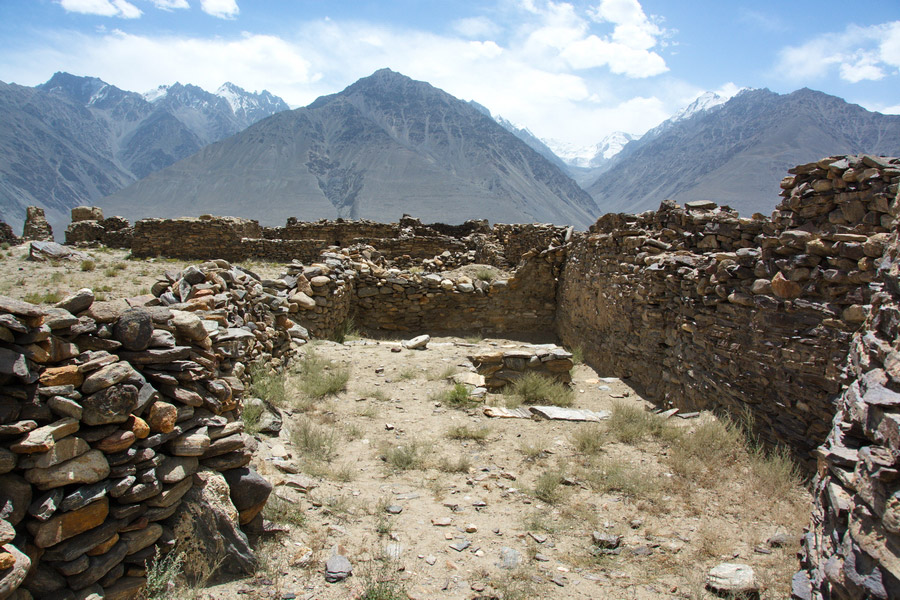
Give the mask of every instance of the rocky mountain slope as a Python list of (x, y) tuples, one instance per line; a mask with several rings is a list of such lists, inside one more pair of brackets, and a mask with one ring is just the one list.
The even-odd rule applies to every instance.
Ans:
[(638, 212), (657, 208), (662, 200), (670, 198), (680, 203), (697, 200), (710, 200), (733, 207), (746, 217), (755, 212), (770, 214), (779, 200), (779, 181), (791, 166), (817, 160), (824, 156), (865, 152), (896, 156), (900, 151), (900, 116), (873, 113), (836, 97), (805, 88), (783, 96), (765, 89), (745, 90), (723, 103), (672, 119), (625, 146), (596, 181), (587, 188), (603, 212)]
[(33, 88), (0, 82), (0, 215), (17, 230), (21, 230), (26, 205), (36, 205), (45, 208), (48, 218), (56, 228), (67, 222), (70, 207), (93, 202), (147, 175), (194, 153), (205, 145), (236, 133), (262, 118), (289, 108), (284, 101), (266, 92), (251, 94), (228, 82), (213, 95), (193, 85), (164, 86), (145, 96), (120, 89), (96, 78), (57, 73), (49, 81)]
[(556, 167), (477, 108), (440, 90), (384, 68), (335, 94), (321, 97), (307, 107), (280, 113), (103, 199), (100, 203), (109, 214), (120, 214), (132, 219), (150, 216), (170, 217), (211, 213), (255, 218), (266, 224), (281, 224), (290, 215), (303, 220), (340, 217), (395, 221), (405, 212), (427, 221), (461, 222), (467, 219), (486, 218), (493, 222), (549, 222), (587, 227), (598, 213), (590, 196)]

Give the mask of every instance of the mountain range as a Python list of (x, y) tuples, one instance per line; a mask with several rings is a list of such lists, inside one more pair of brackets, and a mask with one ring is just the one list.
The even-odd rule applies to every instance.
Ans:
[(424, 82), (383, 69), (335, 94), (321, 97), (307, 107), (291, 110), (281, 99), (265, 91), (251, 94), (228, 82), (212, 94), (192, 85), (161, 86), (145, 94), (124, 91), (95, 78), (60, 73), (34, 88), (0, 82), (0, 217), (20, 231), (26, 205), (43, 206), (58, 233), (67, 222), (70, 207), (90, 203), (131, 219), (149, 216), (170, 217), (208, 213), (252, 217), (268, 224), (282, 223), (289, 215), (305, 220), (340, 217), (395, 220), (405, 212), (429, 221), (458, 222), (474, 217), (498, 222), (554, 222), (586, 227), (603, 212), (637, 212), (657, 208), (662, 200), (711, 200), (737, 208), (742, 214), (770, 213), (778, 202), (779, 182), (789, 167), (829, 155), (851, 153), (900, 155), (900, 116), (876, 114), (833, 96), (807, 89), (781, 95), (764, 89), (745, 89), (730, 98), (708, 92), (641, 137), (617, 131), (585, 149), (538, 137), (473, 101), (463, 102)]
[(192, 85), (163, 86), (146, 95), (122, 90), (97, 78), (57, 73), (48, 82), (34, 87), (0, 83), (0, 216), (16, 230), (21, 229), (26, 207), (32, 205), (44, 207), (51, 224), (58, 230), (68, 222), (70, 207), (92, 203), (148, 175), (196, 152), (203, 147), (240, 131), (258, 120), (289, 108), (285, 102), (267, 92), (251, 93), (227, 82), (214, 95)]
[(900, 152), (900, 116), (872, 112), (834, 96), (805, 88), (788, 94), (778, 94), (765, 89), (745, 89), (729, 100), (676, 116), (624, 146), (594, 182), (586, 186), (602, 212), (640, 212), (657, 208), (662, 200), (671, 199), (681, 204), (697, 200), (709, 200), (736, 208), (744, 217), (756, 212), (770, 215), (779, 199), (779, 183), (790, 167), (831, 155), (865, 153), (897, 156)]
[(499, 222), (549, 222), (586, 227), (596, 219), (598, 209), (588, 194), (558, 168), (478, 108), (425, 83), (384, 68), (337, 93), (319, 98), (309, 106), (279, 113), (101, 200), (104, 211), (131, 219), (150, 216), (170, 217), (211, 213), (255, 218), (266, 224), (281, 224), (289, 216), (305, 220), (334, 217), (397, 220), (406, 212), (427, 221), (459, 222), (476, 218)]

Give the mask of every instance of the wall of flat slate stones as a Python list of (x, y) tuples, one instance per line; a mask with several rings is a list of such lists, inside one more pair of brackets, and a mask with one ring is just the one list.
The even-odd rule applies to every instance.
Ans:
[(827, 440), (817, 451), (817, 475), (813, 483), (814, 503), (810, 528), (804, 537), (800, 555), (803, 568), (793, 579), (794, 598), (846, 600), (860, 598), (887, 599), (900, 597), (900, 486), (897, 478), (900, 449), (900, 356), (896, 343), (900, 335), (900, 241), (895, 234), (888, 245), (879, 272), (882, 288), (874, 297), (864, 325), (852, 338), (847, 371), (849, 384), (837, 401), (837, 411)]
[(290, 305), (277, 294), (287, 283), (263, 280), (220, 259), (164, 276), (154, 287), (153, 300), (95, 302), (91, 290), (82, 290), (52, 307), (41, 307), (0, 296), (0, 590), (6, 598), (20, 587), (31, 594), (10, 597), (85, 597), (93, 592), (108, 600), (140, 598), (147, 561), (158, 547), (171, 550), (180, 531), (190, 530), (192, 544), (197, 542), (196, 516), (211, 514), (201, 498), (217, 485), (226, 494), (216, 502), (229, 507), (212, 528), (218, 535), (205, 541), (222, 551), (221, 569), (243, 574), (252, 569), (253, 554), (241, 529), (261, 531), (261, 515), (271, 486), (248, 467), (256, 441), (244, 433), (238, 416), (250, 364), (278, 370), (309, 334), (290, 319)]
[(142, 219), (135, 222), (132, 246), (132, 256), (139, 258), (159, 256), (175, 258), (203, 260), (217, 258), (233, 261), (244, 260), (247, 256), (242, 244), (242, 238), (262, 238), (262, 230), (257, 221), (230, 217), (186, 217), (176, 219)]
[(830, 430), (835, 398), (845, 382), (842, 373), (853, 332), (861, 325), (877, 291), (876, 269), (895, 222), (897, 186), (900, 176), (897, 163), (871, 157), (831, 157), (792, 170), (792, 175), (782, 183), (784, 198), (771, 219), (738, 217), (733, 211), (710, 203), (692, 203), (683, 209), (664, 202), (658, 211), (637, 215), (606, 215), (572, 244), (560, 287), (558, 317), (560, 337), (569, 347), (582, 346), (587, 360), (606, 374), (628, 377), (657, 402), (689, 409), (712, 409), (739, 415), (749, 409), (761, 436), (768, 442), (789, 445), (806, 461)]

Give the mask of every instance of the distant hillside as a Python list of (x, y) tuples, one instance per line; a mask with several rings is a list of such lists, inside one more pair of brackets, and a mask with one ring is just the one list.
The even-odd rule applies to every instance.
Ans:
[(228, 82), (213, 95), (195, 86), (176, 84), (159, 88), (147, 96), (122, 90), (93, 77), (81, 77), (57, 72), (49, 81), (33, 88), (0, 82), (0, 214), (20, 234), (26, 205), (43, 206), (56, 231), (68, 221), (70, 207), (91, 203), (195, 152), (206, 145), (238, 132), (262, 118), (289, 108), (282, 100), (266, 92), (251, 94)]
[(485, 218), (495, 222), (549, 222), (587, 227), (598, 213), (590, 196), (563, 172), (485, 114), (481, 110), (423, 82), (383, 69), (336, 94), (319, 98), (307, 107), (280, 113), (101, 200), (105, 211), (133, 219), (150, 216), (170, 217), (208, 213), (249, 217), (271, 224), (281, 224), (289, 215), (305, 220), (342, 217), (392, 221), (406, 212), (424, 220), (457, 223), (474, 218)]
[(657, 208), (662, 200), (669, 198), (681, 203), (697, 200), (710, 200), (731, 206), (747, 216), (755, 212), (770, 214), (779, 200), (779, 183), (789, 167), (835, 154), (873, 153), (897, 156), (900, 152), (900, 117), (871, 112), (833, 96), (805, 88), (786, 95), (780, 95), (767, 90), (745, 90), (728, 101), (685, 117), (670, 120), (646, 134), (639, 140), (628, 143), (593, 184), (587, 188), (603, 212), (624, 212), (635, 213)]

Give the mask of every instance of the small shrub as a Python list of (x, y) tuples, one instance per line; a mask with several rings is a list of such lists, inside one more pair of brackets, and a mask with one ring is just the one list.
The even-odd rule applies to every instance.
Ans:
[(397, 376), (397, 381), (406, 381), (415, 379), (418, 375), (417, 370), (410, 368), (404, 368)]
[(5, 250), (3, 251), (9, 250), (10, 246), (11, 245), (7, 242), (2, 242), (4, 243), (0, 243), (0, 249)]
[(96, 266), (95, 260), (87, 259), (80, 262), (80, 270), (83, 272), (90, 272), (95, 270)]
[(427, 377), (429, 381), (433, 381), (444, 380), (448, 379), (458, 372), (458, 367), (451, 365), (449, 365), (440, 370), (435, 370), (429, 371)]
[(448, 473), (467, 473), (471, 470), (472, 466), (470, 458), (466, 455), (458, 455), (455, 460), (445, 457), (442, 458), (438, 466), (439, 470)]
[(564, 490), (562, 487), (562, 481), (565, 476), (563, 469), (556, 468), (546, 470), (540, 474), (535, 482), (533, 493), (536, 498), (548, 504), (555, 504), (561, 501), (564, 496)]
[(241, 418), (244, 425), (245, 432), (251, 435), (254, 435), (259, 432), (259, 428), (261, 417), (264, 411), (264, 406), (259, 403), (246, 403), (243, 407)]
[(350, 373), (348, 369), (340, 366), (335, 362), (321, 358), (311, 347), (304, 355), (299, 364), (301, 373), (300, 382), (301, 391), (307, 396), (314, 399), (320, 399), (330, 395), (335, 395), (346, 388)]
[(632, 444), (647, 438), (661, 436), (663, 431), (666, 427), (665, 421), (657, 415), (649, 412), (635, 404), (618, 402), (613, 405), (610, 417), (607, 422), (609, 433), (617, 440), (623, 443)]
[(362, 590), (359, 595), (354, 597), (358, 600), (408, 600), (408, 595), (406, 589), (406, 585), (399, 575), (401, 568), (394, 559), (384, 556), (371, 563), (369, 567), (362, 571), (361, 576), (364, 581)]
[(458, 383), (451, 387), (433, 396), (429, 399), (435, 402), (440, 402), (454, 408), (463, 408), (477, 401), (470, 396), (469, 389), (464, 384)]
[(697, 424), (692, 431), (685, 432), (673, 443), (668, 456), (670, 466), (675, 473), (687, 479), (709, 484), (715, 483), (719, 478), (717, 474), (728, 468), (737, 461), (740, 451), (744, 449), (744, 439), (739, 429), (732, 423), (711, 419), (707, 419)]
[(362, 394), (366, 397), (371, 398), (380, 402), (389, 402), (391, 399), (390, 395), (383, 391), (384, 390), (376, 389), (374, 390), (368, 390)]
[(583, 364), (584, 360), (583, 346), (579, 345), (571, 349), (572, 359), (574, 365), (578, 365)]
[(62, 293), (58, 291), (52, 291), (43, 293), (36, 292), (32, 292), (25, 295), (24, 301), (34, 304), (53, 304), (60, 301), (63, 297)]
[(579, 474), (594, 491), (599, 493), (616, 492), (624, 496), (634, 498), (652, 496), (657, 490), (657, 484), (645, 471), (637, 465), (627, 461), (606, 458), (593, 463)]
[(296, 448), (302, 451), (307, 457), (324, 461), (330, 461), (335, 451), (335, 430), (327, 431), (322, 427), (315, 424), (308, 418), (301, 418), (291, 432), (291, 439)]
[(149, 600), (174, 600), (181, 597), (179, 587), (183, 575), (182, 566), (185, 558), (183, 553), (174, 550), (165, 555), (161, 554), (159, 547), (157, 547), (155, 553), (148, 566), (146, 575), (147, 579), (145, 592)]
[(451, 428), (447, 433), (448, 438), (456, 440), (468, 440), (475, 441), (482, 444), (486, 439), (490, 432), (490, 429), (486, 426), (475, 428), (471, 428), (466, 425), (460, 425)]
[(430, 450), (429, 446), (417, 440), (414, 439), (403, 445), (388, 447), (383, 452), (382, 456), (384, 461), (394, 470), (413, 470), (421, 468), (424, 466), (425, 459)]
[(524, 437), (519, 445), (519, 451), (522, 452), (526, 460), (533, 461), (544, 458), (549, 454), (546, 451), (547, 441), (542, 438), (538, 438)]
[(284, 373), (277, 372), (270, 372), (263, 364), (255, 364), (250, 371), (250, 378), (251, 382), (249, 391), (251, 396), (261, 398), (269, 402), (276, 407), (284, 407), (288, 404)]
[(490, 282), (494, 279), (496, 275), (494, 270), (485, 267), (477, 270), (475, 274), (476, 278), (483, 281)]
[(604, 444), (603, 433), (600, 427), (596, 424), (586, 424), (579, 427), (572, 433), (571, 440), (577, 451), (583, 454), (591, 455), (599, 453), (602, 449)]
[(563, 407), (568, 407), (572, 405), (574, 400), (574, 395), (571, 389), (567, 386), (537, 373), (529, 372), (514, 382), (509, 387), (509, 396), (521, 403), (532, 405), (551, 405)]
[(330, 338), (331, 340), (339, 343), (343, 343), (346, 341), (357, 340), (362, 337), (356, 327), (352, 316), (344, 320), (335, 330)]

